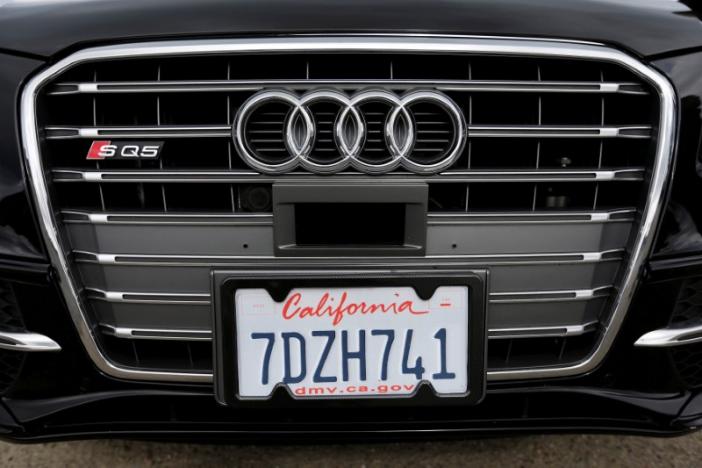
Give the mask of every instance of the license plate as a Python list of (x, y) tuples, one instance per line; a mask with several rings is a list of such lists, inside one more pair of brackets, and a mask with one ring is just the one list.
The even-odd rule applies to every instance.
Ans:
[(291, 289), (284, 301), (276, 302), (266, 290), (257, 288), (237, 289), (233, 295), (236, 327), (236, 347), (239, 399), (267, 398), (279, 386), (284, 386), (295, 398), (344, 398), (399, 397), (413, 395), (423, 383), (430, 385), (437, 396), (465, 396), (469, 389), (469, 288), (465, 286), (439, 286), (429, 300), (421, 299), (412, 287), (361, 287), (307, 288)]

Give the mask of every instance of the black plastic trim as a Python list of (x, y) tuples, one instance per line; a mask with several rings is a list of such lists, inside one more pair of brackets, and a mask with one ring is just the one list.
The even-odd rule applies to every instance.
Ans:
[[(319, 256), (326, 257), (375, 255), (386, 256), (423, 256), (426, 251), (428, 188), (427, 183), (386, 183), (382, 184), (369, 182), (345, 183), (277, 183), (273, 184), (273, 203), (275, 252), (277, 256)], [(367, 246), (363, 245), (343, 247), (333, 245), (323, 246), (297, 246), (296, 233), (295, 204), (312, 203), (337, 204), (341, 210), (344, 203), (389, 203), (405, 205), (404, 245), (392, 246)], [(343, 228), (343, 226), (319, 226), (326, 229)], [(369, 229), (377, 229), (377, 226), (368, 226)], [(310, 225), (309, 229), (319, 228)]]

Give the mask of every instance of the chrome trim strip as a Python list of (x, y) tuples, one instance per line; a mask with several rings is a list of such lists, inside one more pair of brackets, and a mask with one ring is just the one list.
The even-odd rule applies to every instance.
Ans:
[(671, 166), (676, 133), (677, 108), (674, 88), (662, 74), (626, 53), (598, 44), (552, 40), (406, 35), (356, 35), (352, 36), (301, 36), (215, 40), (152, 42), (106, 46), (84, 49), (57, 62), (31, 78), (22, 91), (20, 111), (22, 145), (31, 188), (48, 254), (59, 276), (59, 283), (71, 315), (89, 356), (102, 371), (117, 378), (164, 381), (212, 382), (212, 373), (162, 372), (122, 367), (110, 361), (103, 353), (83, 312), (83, 306), (67, 259), (63, 252), (57, 222), (54, 218), (39, 147), (39, 132), (36, 119), (36, 100), (38, 92), (44, 84), (70, 66), (97, 59), (199, 54), (278, 52), (398, 52), (407, 53), (418, 52), (467, 54), (474, 53), (592, 59), (617, 63), (644, 78), (657, 92), (660, 98), (660, 110), (655, 158), (648, 192), (639, 230), (633, 245), (620, 290), (595, 350), (584, 360), (568, 366), (494, 371), (488, 372), (488, 379), (496, 380), (559, 377), (587, 373), (596, 368), (610, 349), (632, 299), (639, 275), (652, 245), (656, 227), (659, 220)]
[(106, 291), (94, 288), (84, 288), (85, 295), (89, 299), (115, 303), (163, 304), (168, 305), (209, 305), (211, 302), (209, 293), (172, 293), (150, 292), (136, 292)]
[(489, 301), (492, 304), (507, 303), (531, 303), (554, 302), (562, 302), (585, 301), (600, 298), (608, 297), (615, 288), (611, 285), (591, 289), (575, 290), (532, 291), (514, 292), (494, 292), (489, 294)]
[(41, 334), (30, 332), (16, 332), (0, 331), (0, 349), (13, 351), (32, 352), (56, 352), (61, 350), (61, 346), (49, 337)]
[(527, 126), (500, 126), (478, 125), (468, 125), (468, 131), (471, 138), (594, 138), (650, 138), (651, 126), (596, 127), (592, 126), (547, 126), (543, 125)]
[(322, 88), (355, 89), (370, 87), (380, 87), (394, 89), (429, 88), (445, 91), (494, 92), (583, 93), (608, 94), (648, 94), (638, 83), (618, 82), (583, 82), (535, 81), (467, 80), (362, 80), (311, 80), (242, 80), (162, 81), (92, 82), (69, 82), (57, 83), (49, 94), (54, 95), (144, 93), (218, 92), (256, 91), (276, 87), (283, 87), (287, 89), (302, 90)]
[[(150, 292), (107, 291), (94, 288), (86, 288), (84, 291), (88, 299), (117, 303), (165, 304), (170, 305), (211, 305), (211, 297), (209, 293), (175, 293), (154, 291)], [(514, 291), (489, 293), (489, 303), (522, 303), (545, 302), (568, 302), (594, 299), (608, 296), (614, 290), (614, 286), (604, 286), (593, 289), (577, 290)]]
[[(72, 252), (74, 261), (78, 263), (93, 263), (103, 265), (128, 266), (189, 266), (194, 267), (237, 266), (246, 261), (260, 264), (265, 261), (275, 261), (281, 265), (290, 264), (294, 265), (302, 261), (328, 261), (334, 266), (363, 267), (380, 266), (377, 264), (362, 264), (363, 257), (336, 257), (329, 259), (321, 257), (298, 257), (292, 258), (268, 256), (212, 256), (112, 254), (76, 250)], [(622, 261), (624, 252), (623, 248), (600, 252), (524, 254), (462, 255), (427, 255), (424, 260), (457, 260), (463, 265), (478, 265), (482, 266), (591, 263), (610, 261)], [(389, 266), (404, 266), (397, 260), (404, 259), (417, 262), (417, 257), (369, 257), (364, 260), (383, 261), (381, 268)], [(319, 267), (326, 266), (323, 262)]]
[[(484, 259), (488, 258), (497, 262), (493, 264), (513, 264), (512, 262), (518, 263), (525, 259), (531, 259), (538, 260), (532, 263), (570, 263), (593, 262), (616, 260), (620, 260), (624, 258), (624, 249), (613, 249), (608, 251), (594, 252), (552, 253), (522, 254), (495, 254), (487, 256), (478, 254), (472, 255), (428, 255), (427, 258), (438, 259), (452, 259), (450, 258), (472, 260), (480, 263), (484, 263)], [(525, 262), (530, 264), (533, 262)]]
[(187, 330), (165, 329), (157, 329), (118, 327), (107, 324), (100, 324), (99, 328), (102, 333), (119, 338), (127, 339), (150, 340), (165, 340), (188, 341), (211, 341), (212, 332), (209, 330)]
[[(117, 183), (121, 182), (158, 183), (230, 183), (247, 182), (266, 183), (295, 177), (298, 182), (309, 181), (313, 183), (322, 179), (330, 180), (323, 176), (311, 176), (305, 173), (292, 173), (276, 176), (268, 176), (254, 172), (224, 171), (86, 171), (67, 169), (53, 169), (54, 182), (70, 183), (85, 182)], [(448, 171), (436, 175), (414, 176), (420, 180), (434, 182), (522, 182), (546, 182), (565, 181), (572, 182), (585, 181), (638, 181), (643, 180), (646, 168), (628, 168), (626, 169), (600, 170), (538, 170), (488, 171), (484, 170), (468, 171)], [(342, 173), (335, 175), (335, 181), (347, 177), (355, 180), (368, 175), (360, 173)], [(384, 175), (387, 179), (409, 181), (411, 177), (396, 173)]]
[[(184, 214), (162, 213), (108, 213), (61, 210), (62, 222), (66, 224), (117, 225), (257, 225), (271, 226), (273, 222), (272, 214), (262, 213), (258, 214), (238, 213)], [(548, 224), (632, 222), (637, 209), (633, 209), (587, 212), (526, 212), (522, 214), (507, 212), (501, 213), (428, 213), (428, 225), (505, 224)]]
[[(201, 138), (230, 137), (232, 131), (231, 126), (157, 126), (95, 127), (51, 126), (44, 127), (45, 137), (50, 140), (83, 139), (110, 138), (114, 139), (129, 138)], [(465, 125), (470, 138), (491, 138), (495, 137), (516, 138), (650, 138), (651, 126), (623, 126), (619, 127), (575, 126), (511, 126)]]
[(557, 337), (567, 337), (578, 336), (595, 331), (598, 329), (598, 322), (591, 322), (583, 324), (546, 327), (524, 327), (514, 328), (492, 329), (488, 330), (488, 335), (489, 339), (497, 340), (502, 339), (523, 339), (534, 338)]
[(167, 138), (171, 137), (186, 138), (198, 138), (229, 137), (231, 133), (231, 126), (157, 126), (97, 127), (48, 126), (44, 128), (46, 138), (50, 140), (83, 139), (108, 138), (116, 139), (125, 138)]
[(490, 225), (499, 224), (552, 224), (630, 222), (634, 220), (637, 210), (633, 208), (619, 210), (587, 212), (544, 212), (506, 213), (428, 213), (427, 224), (432, 225), (461, 225), (484, 224)]
[(692, 344), (702, 342), (702, 324), (696, 323), (695, 325), (673, 328), (674, 327), (660, 329), (649, 332), (643, 335), (635, 342), (635, 346), (642, 347), (671, 347)]
[[(194, 330), (162, 329), (119, 327), (108, 324), (100, 324), (99, 328), (102, 333), (122, 339), (147, 340), (201, 341), (212, 341), (212, 330)], [(488, 330), (488, 339), (510, 339), (577, 336), (597, 330), (597, 321), (584, 324), (543, 327), (493, 328)]]
[(61, 211), (63, 224), (119, 225), (234, 225), (238, 226), (247, 225), (256, 225), (271, 226), (273, 222), (272, 214), (237, 213), (187, 214), (157, 213), (150, 214), (140, 213), (98, 213), (67, 210)]

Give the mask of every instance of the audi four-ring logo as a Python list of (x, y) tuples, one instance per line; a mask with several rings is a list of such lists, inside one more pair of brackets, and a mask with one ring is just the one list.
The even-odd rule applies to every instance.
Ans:
[[(334, 90), (314, 90), (301, 95), (285, 90), (264, 90), (250, 97), (239, 109), (232, 128), (233, 137), (238, 151), (247, 164), (256, 170), (267, 173), (285, 173), (300, 167), (315, 173), (335, 173), (351, 167), (366, 173), (384, 173), (400, 167), (416, 173), (435, 173), (451, 166), (462, 152), (466, 138), (466, 127), (463, 114), (457, 104), (443, 93), (431, 90), (414, 90), (401, 95), (385, 90), (369, 90), (350, 95)], [(262, 154), (251, 144), (247, 131), (250, 119), (261, 106), (274, 103), (283, 104), (288, 110), (283, 118), (282, 137), (287, 154), (273, 159)], [(415, 156), (417, 133), (413, 108), (420, 103), (433, 105), (447, 116), (452, 128), (445, 148), (430, 158)], [(334, 118), (332, 138), (338, 153), (330, 158), (317, 158), (313, 153), (317, 136), (315, 117), (309, 106), (324, 102), (334, 104), (339, 108)], [(368, 131), (362, 105), (371, 103), (381, 103), (388, 107), (382, 136), (387, 153), (386, 157), (366, 157), (364, 149)]]

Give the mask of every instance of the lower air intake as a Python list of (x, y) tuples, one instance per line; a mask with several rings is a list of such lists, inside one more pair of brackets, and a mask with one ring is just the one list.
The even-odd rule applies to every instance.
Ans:
[[(26, 331), (22, 317), (11, 285), (5, 281), (0, 281), (0, 330), (7, 332), (13, 332), (21, 333)], [(22, 369), (26, 357), (26, 353), (18, 351), (13, 351), (0, 349), (0, 396), (9, 391), (18, 377)]]

